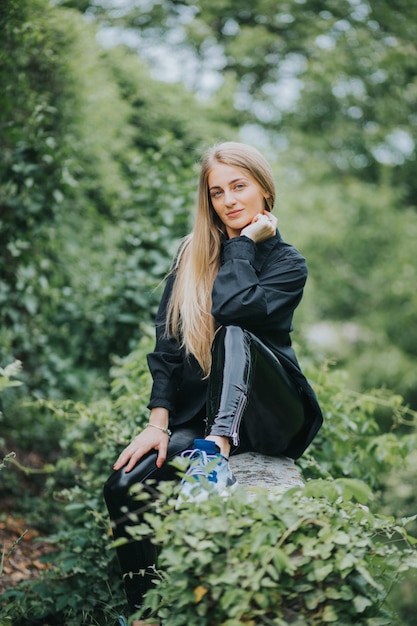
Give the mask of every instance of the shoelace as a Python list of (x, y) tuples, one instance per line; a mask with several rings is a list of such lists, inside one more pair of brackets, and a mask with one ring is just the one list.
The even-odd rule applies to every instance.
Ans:
[[(206, 473), (203, 468), (206, 465), (212, 461), (208, 459), (206, 452), (198, 449), (193, 450), (188, 450), (183, 452), (181, 456), (188, 457), (190, 461), (197, 460), (201, 459), (202, 463), (201, 467), (197, 466), (193, 469), (193, 474), (198, 475), (206, 476)], [(213, 473), (213, 470), (209, 475), (210, 477)]]

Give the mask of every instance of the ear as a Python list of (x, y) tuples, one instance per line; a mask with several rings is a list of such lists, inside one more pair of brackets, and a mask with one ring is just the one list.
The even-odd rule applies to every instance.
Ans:
[(272, 208), (270, 205), (270, 194), (268, 193), (264, 195), (264, 202), (265, 210), (271, 212)]

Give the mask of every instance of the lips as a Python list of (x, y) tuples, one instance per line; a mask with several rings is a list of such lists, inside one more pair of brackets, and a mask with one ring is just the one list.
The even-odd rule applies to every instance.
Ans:
[(232, 218), (240, 216), (242, 213), (243, 209), (236, 209), (238, 210), (234, 210), (227, 213), (227, 217), (230, 218)]

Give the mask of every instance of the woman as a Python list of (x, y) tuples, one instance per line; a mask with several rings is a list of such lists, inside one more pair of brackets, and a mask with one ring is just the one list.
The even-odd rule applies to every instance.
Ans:
[[(202, 160), (195, 226), (181, 247), (173, 268), (168, 277), (156, 319), (156, 344), (154, 352), (148, 355), (148, 363), (153, 379), (148, 426), (123, 450), (114, 465), (114, 472), (105, 485), (105, 495), (116, 538), (129, 537), (127, 512), (135, 511), (137, 504), (129, 495), (129, 490), (135, 483), (176, 479), (176, 473), (168, 462), (183, 452), (192, 459), (186, 479), (182, 481), (181, 498), (207, 497), (212, 489), (223, 493), (234, 486), (235, 481), (228, 464), (228, 455), (250, 450), (274, 456), (299, 457), (311, 442), (322, 423), (322, 415), (314, 393), (301, 371), (291, 345), (290, 335), (294, 310), (300, 302), (307, 275), (305, 260), (295, 248), (283, 241), (277, 229), (277, 219), (271, 214), (276, 196), (271, 167), (256, 149), (242, 143), (225, 142), (210, 149)], [(150, 542), (143, 540), (117, 548), (130, 610), (137, 610), (151, 584), (156, 561), (155, 551)]]

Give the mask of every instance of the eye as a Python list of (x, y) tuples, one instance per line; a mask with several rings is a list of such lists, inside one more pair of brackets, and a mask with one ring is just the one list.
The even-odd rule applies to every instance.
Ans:
[(220, 190), (216, 190), (218, 191), (214, 191), (211, 193), (211, 197), (215, 199), (220, 197), (222, 193), (222, 191)]
[(235, 189), (239, 191), (240, 190), (244, 189), (245, 188), (245, 184), (243, 183), (238, 183), (235, 185)]

